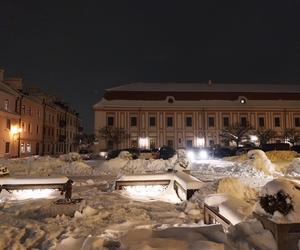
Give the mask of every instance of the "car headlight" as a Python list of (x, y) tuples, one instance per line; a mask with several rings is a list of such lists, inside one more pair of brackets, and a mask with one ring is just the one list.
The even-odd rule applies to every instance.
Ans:
[(208, 159), (208, 152), (205, 150), (201, 150), (199, 153), (199, 157), (202, 159)]
[(192, 161), (193, 159), (194, 161), (195, 155), (193, 151), (192, 151), (188, 151), (187, 154), (188, 159)]

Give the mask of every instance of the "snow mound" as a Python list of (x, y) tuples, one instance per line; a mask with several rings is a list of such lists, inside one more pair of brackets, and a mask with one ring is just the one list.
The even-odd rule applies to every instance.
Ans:
[(280, 151), (270, 151), (266, 152), (266, 156), (273, 162), (286, 160), (290, 161), (297, 157), (298, 153), (294, 151), (287, 151), (281, 150), (283, 151), (278, 150)]
[(75, 152), (69, 152), (71, 153), (60, 155), (59, 158), (61, 160), (67, 162), (79, 161), (82, 160), (82, 159), (79, 153)]
[(255, 211), (259, 214), (269, 217), (272, 220), (279, 223), (291, 223), (300, 222), (300, 184), (299, 182), (281, 178), (270, 181), (266, 184), (262, 189), (260, 193), (260, 198), (259, 202), (257, 202)]
[(250, 150), (247, 154), (248, 158), (252, 160), (252, 164), (256, 169), (265, 173), (265, 174), (270, 175), (274, 173), (275, 169), (275, 167), (267, 156), (265, 152), (261, 150)]
[(130, 152), (126, 151), (121, 151), (118, 156), (118, 158), (125, 160), (132, 160), (132, 156)]
[(220, 180), (217, 191), (219, 193), (224, 193), (229, 194), (241, 200), (252, 203), (257, 199), (258, 192), (257, 190), (246, 185), (242, 183), (240, 179), (235, 177), (227, 177)]
[(300, 158), (297, 158), (293, 160), (287, 168), (287, 169), (285, 174), (291, 176), (300, 176)]
[(234, 250), (277, 250), (277, 246), (275, 242), (274, 238), (271, 232), (267, 230), (265, 230), (260, 222), (256, 220), (252, 220), (250, 221), (242, 222), (230, 227), (227, 236), (228, 241), (227, 242), (227, 249)]
[(43, 157), (32, 157), (17, 159), (8, 159), (2, 160), (2, 164), (6, 166), (9, 171), (11, 175), (41, 176), (57, 175), (80, 176), (84, 176), (93, 174), (93, 168), (81, 161), (63, 161), (60, 159), (47, 156)]

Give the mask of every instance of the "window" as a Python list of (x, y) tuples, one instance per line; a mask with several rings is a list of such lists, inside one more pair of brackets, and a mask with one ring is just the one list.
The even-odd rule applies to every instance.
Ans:
[(172, 144), (174, 144), (173, 141), (174, 140), (169, 139), (168, 138), (167, 143), (168, 146), (173, 148), (174, 145)]
[(210, 139), (212, 140), (209, 140), (209, 146), (213, 146), (214, 144), (214, 140)]
[(228, 127), (229, 125), (229, 117), (223, 117), (223, 127)]
[(259, 117), (259, 127), (265, 127), (265, 121), (264, 117)]
[(107, 126), (114, 126), (114, 117), (110, 116), (108, 117), (107, 118)]
[(22, 121), (21, 125), (22, 129), (22, 132), (25, 132), (25, 122)]
[(173, 117), (167, 117), (167, 127), (173, 127)]
[(214, 117), (208, 117), (208, 127), (214, 127), (215, 125), (215, 121)]
[(150, 127), (155, 127), (156, 125), (156, 118), (154, 117), (150, 117), (149, 119), (149, 123)]
[(9, 108), (9, 100), (7, 99), (5, 99), (4, 104), (4, 109), (7, 111)]
[(11, 120), (9, 119), (7, 119), (6, 126), (6, 128), (10, 130), (11, 128)]
[(192, 127), (192, 117), (186, 117), (186, 127)]
[(10, 142), (6, 142), (5, 145), (5, 153), (9, 153), (10, 149)]
[(246, 127), (247, 123), (247, 118), (245, 117), (241, 117), (240, 122), (241, 122), (241, 126)]
[(137, 140), (131, 140), (131, 147), (135, 148), (139, 146), (138, 145)]
[(193, 144), (192, 140), (186, 140), (186, 146), (187, 148), (191, 148), (193, 145)]
[(24, 114), (25, 114), (25, 105), (22, 105), (21, 109), (21, 113)]
[(32, 124), (28, 123), (28, 133), (31, 133), (31, 125)]
[(280, 127), (280, 118), (279, 117), (275, 117), (274, 119), (275, 127)]
[(24, 143), (21, 143), (20, 150), (21, 153), (25, 153), (25, 148)]
[(29, 143), (27, 143), (26, 147), (26, 151), (29, 153), (31, 153), (31, 144)]
[(300, 117), (295, 117), (295, 127), (300, 127)]
[(137, 125), (137, 117), (131, 117), (130, 120), (130, 124), (132, 127), (136, 127)]
[(156, 139), (150, 139), (150, 146), (151, 150), (153, 147), (154, 149), (156, 145), (155, 140)]
[(39, 126), (37, 124), (36, 131), (37, 135), (39, 132)]

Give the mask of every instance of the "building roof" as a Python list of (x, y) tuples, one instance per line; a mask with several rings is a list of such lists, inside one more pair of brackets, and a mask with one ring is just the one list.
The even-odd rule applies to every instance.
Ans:
[(296, 92), (300, 93), (300, 85), (294, 84), (274, 84), (242, 83), (210, 83), (212, 84), (204, 83), (146, 83), (139, 82), (135, 83), (130, 83), (111, 88), (106, 90), (107, 92), (116, 91), (138, 91), (145, 92), (149, 91), (160, 92), (213, 92), (253, 92), (276, 93), (292, 93)]

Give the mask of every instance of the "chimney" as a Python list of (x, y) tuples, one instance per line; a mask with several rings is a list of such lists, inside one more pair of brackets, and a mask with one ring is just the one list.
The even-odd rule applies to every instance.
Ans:
[(3, 82), (4, 80), (4, 74), (5, 70), (4, 69), (0, 69), (0, 82)]
[(209, 86), (213, 85), (212, 84), (212, 80), (209, 80), (208, 83)]
[(22, 90), (23, 88), (23, 80), (22, 78), (14, 77), (10, 77), (12, 78), (7, 78), (3, 81), (12, 88), (16, 90)]

